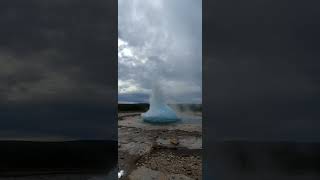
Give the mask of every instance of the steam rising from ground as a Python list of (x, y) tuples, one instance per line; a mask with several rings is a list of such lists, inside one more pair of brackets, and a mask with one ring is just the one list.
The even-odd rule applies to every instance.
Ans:
[(153, 84), (152, 93), (150, 99), (150, 106), (149, 110), (145, 113), (142, 114), (144, 121), (149, 122), (160, 123), (175, 122), (179, 119), (178, 118), (174, 110), (169, 107), (165, 102), (165, 101), (161, 88), (158, 84)]

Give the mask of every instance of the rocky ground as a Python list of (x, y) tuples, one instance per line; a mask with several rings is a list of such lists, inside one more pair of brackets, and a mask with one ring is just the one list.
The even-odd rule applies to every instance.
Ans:
[(139, 180), (166, 179), (178, 179), (182, 180), (197, 179), (202, 179), (202, 159), (201, 155), (202, 147), (202, 135), (201, 114), (197, 113), (198, 122), (179, 123), (164, 125), (155, 125), (142, 122), (142, 120), (139, 113), (127, 113), (123, 112), (119, 114), (118, 132), (119, 166), (119, 170), (123, 170), (124, 173), (121, 179)]

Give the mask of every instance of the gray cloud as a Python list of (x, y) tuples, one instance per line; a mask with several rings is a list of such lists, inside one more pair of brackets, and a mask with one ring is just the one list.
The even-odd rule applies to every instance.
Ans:
[(180, 0), (168, 1), (159, 0), (155, 1), (147, 1), (137, 0), (129, 1), (121, 0), (118, 2), (119, 40), (119, 60), (118, 64), (119, 68), (118, 76), (119, 80), (119, 101), (145, 101), (145, 97), (150, 91), (152, 81), (159, 81), (162, 85), (168, 100), (175, 102), (202, 102), (202, 6), (201, 1), (194, 1), (190, 0), (184, 1)]
[(316, 133), (320, 126), (319, 119), (320, 92), (319, 79), (320, 75), (319, 50), (319, 43), (320, 37), (318, 32), (320, 27), (318, 6), (318, 2), (284, 1), (243, 1), (225, 0), (223, 1), (208, 1), (204, 15), (204, 69), (206, 88), (204, 88), (204, 96), (206, 100), (205, 107), (210, 107), (210, 111), (205, 112), (211, 120), (204, 127), (210, 126), (218, 139), (234, 139), (285, 140), (320, 140), (320, 134)]
[[(203, 70), (205, 87), (203, 89), (203, 113), (205, 117), (203, 123), (205, 151), (204, 156), (204, 177), (213, 177), (211, 179), (272, 179), (276, 180), (318, 178), (312, 171), (319, 168), (308, 162), (306, 156), (313, 158), (313, 153), (307, 150), (304, 143), (311, 145), (318, 144), (320, 137), (320, 110), (320, 60), (320, 38), (319, 34), (320, 26), (320, 20), (319, 1), (277, 0), (213, 0), (208, 0), (204, 2), (203, 16), (203, 41), (204, 45)], [(235, 154), (230, 153), (221, 142), (225, 140), (238, 140), (240, 146), (233, 147)], [(292, 157), (274, 156), (274, 152), (280, 152), (282, 148), (289, 152), (295, 152)], [(241, 162), (254, 162), (252, 166), (248, 166), (248, 173), (244, 173), (243, 163), (233, 167), (239, 159), (246, 160)], [(309, 165), (304, 167), (291, 165), (297, 158), (299, 153), (303, 154), (297, 164)], [(253, 142), (248, 151), (246, 149), (247, 141)], [(288, 171), (288, 167), (299, 167), (292, 171)], [(299, 169), (302, 173), (298, 175), (294, 174)], [(312, 145), (309, 150), (317, 150)], [(264, 160), (269, 160), (266, 164)], [(258, 166), (263, 164), (268, 166)], [(238, 144), (233, 142), (229, 144)], [(270, 163), (274, 160), (274, 164)]]
[[(33, 0), (27, 1), (5, 0), (0, 2), (0, 115), (1, 123), (0, 132), (10, 132), (17, 137), (38, 136), (42, 134), (49, 138), (62, 137), (68, 137), (72, 139), (95, 139), (116, 138), (116, 121), (114, 116), (117, 91), (115, 85), (117, 81), (116, 74), (116, 60), (117, 26), (114, 22), (117, 16), (117, 1), (95, 0), (91, 1), (81, 0), (51, 1)], [(2, 137), (6, 135), (0, 133)]]

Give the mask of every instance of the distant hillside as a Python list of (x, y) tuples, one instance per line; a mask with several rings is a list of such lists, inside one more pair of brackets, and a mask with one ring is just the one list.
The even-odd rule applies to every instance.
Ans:
[(118, 104), (118, 111), (125, 111), (140, 112), (144, 112), (148, 110), (149, 108), (149, 104), (145, 103), (142, 103), (138, 104)]
[[(149, 104), (145, 103), (141, 103), (139, 104), (118, 104), (118, 110), (119, 112), (124, 111), (140, 112), (144, 112), (148, 110), (149, 108)], [(202, 111), (202, 104), (169, 104), (169, 106), (170, 106), (181, 111)]]

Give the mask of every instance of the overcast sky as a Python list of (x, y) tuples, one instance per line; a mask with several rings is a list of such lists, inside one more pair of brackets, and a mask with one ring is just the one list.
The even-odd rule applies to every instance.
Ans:
[(206, 127), (212, 123), (210, 132), (214, 132), (217, 138), (224, 139), (295, 140), (315, 140), (320, 141), (320, 110), (320, 50), (320, 14), (318, 1), (307, 1), (265, 0), (257, 1), (247, 0), (243, 1), (231, 0), (206, 1), (205, 7), (203, 36), (204, 44), (204, 81), (205, 85), (203, 98), (208, 111), (204, 113), (211, 121), (204, 121)]
[(115, 117), (117, 100), (116, 75), (117, 57), (116, 53), (117, 33), (116, 19), (117, 15), (117, 3), (112, 1), (98, 0), (91, 1), (83, 0), (58, 0), (54, 1), (44, 0), (31, 0), (27, 1), (11, 0), (2, 0), (0, 4), (0, 118), (0, 139), (40, 139), (44, 140), (55, 139), (105, 139), (116, 138), (116, 121)]
[(154, 0), (150, 1), (140, 0), (118, 0), (118, 84), (119, 102), (147, 102), (153, 81), (157, 81), (162, 86), (168, 102), (175, 102), (198, 103), (202, 103), (202, 6), (201, 1), (187, 0)]

